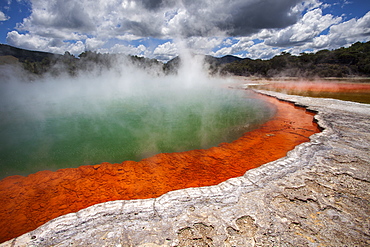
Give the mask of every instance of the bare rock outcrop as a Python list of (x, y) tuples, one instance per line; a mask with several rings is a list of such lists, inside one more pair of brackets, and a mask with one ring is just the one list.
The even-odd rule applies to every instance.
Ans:
[(170, 192), (158, 198), (141, 200), (113, 201), (92, 206), (75, 213), (68, 214), (52, 220), (33, 231), (2, 244), (0, 246), (370, 246), (370, 168), (370, 105), (327, 99), (311, 98), (259, 91), (302, 106), (318, 113), (315, 117), (323, 131), (310, 137), (311, 141), (299, 145), (285, 157), (246, 172), (244, 176), (230, 179), (216, 186), (192, 188)]

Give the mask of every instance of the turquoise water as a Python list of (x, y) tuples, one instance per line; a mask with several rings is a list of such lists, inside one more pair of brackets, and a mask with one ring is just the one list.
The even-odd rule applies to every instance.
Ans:
[[(100, 88), (92, 93), (84, 87), (80, 88), (56, 86), (45, 89), (45, 83), (35, 88), (32, 84), (28, 84), (22, 89), (11, 87), (1, 105), (0, 136), (0, 169), (1, 178), (12, 175), (25, 175), (42, 170), (53, 170), (103, 162), (120, 163), (126, 160), (140, 160), (158, 153), (183, 151), (216, 146), (220, 143), (233, 141), (249, 130), (268, 120), (274, 111), (262, 101), (255, 98), (246, 92), (210, 86), (192, 88), (156, 87), (147, 86), (127, 93), (127, 88), (114, 88), (107, 93)], [(21, 94), (21, 97), (12, 97), (12, 93)]]

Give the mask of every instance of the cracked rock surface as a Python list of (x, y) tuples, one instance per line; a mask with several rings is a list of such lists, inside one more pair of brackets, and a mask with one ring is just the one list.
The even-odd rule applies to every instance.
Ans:
[(113, 201), (92, 206), (75, 213), (68, 214), (50, 221), (37, 229), (2, 244), (0, 246), (160, 246), (370, 246), (370, 127), (370, 105), (334, 100), (294, 96), (265, 91), (258, 91), (305, 107), (318, 113), (315, 118), (323, 131), (310, 137), (311, 141), (298, 146), (285, 157), (246, 172), (244, 176), (228, 180), (216, 186), (192, 188), (170, 192), (158, 198), (141, 200), (121, 201)]

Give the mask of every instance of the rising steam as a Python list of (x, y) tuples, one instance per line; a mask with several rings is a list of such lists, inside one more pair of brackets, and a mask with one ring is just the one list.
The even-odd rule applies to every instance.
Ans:
[(215, 146), (222, 142), (234, 140), (244, 132), (269, 117), (271, 113), (262, 102), (246, 98), (243, 92), (224, 89), (220, 86), (226, 81), (209, 77), (204, 69), (202, 57), (184, 53), (182, 59), (182, 66), (176, 75), (163, 76), (155, 68), (151, 71), (141, 69), (126, 60), (119, 60), (112, 69), (95, 70), (73, 77), (67, 75), (55, 77), (47, 76), (29, 81), (25, 81), (20, 69), (1, 67), (8, 73), (2, 77), (0, 85), (0, 112), (2, 116), (0, 123), (0, 166), (4, 176), (19, 174), (24, 175), (40, 170), (49, 169), (53, 170), (66, 167), (76, 167), (83, 164), (94, 164), (104, 162), (121, 162), (125, 160), (138, 160), (160, 152), (173, 152)]

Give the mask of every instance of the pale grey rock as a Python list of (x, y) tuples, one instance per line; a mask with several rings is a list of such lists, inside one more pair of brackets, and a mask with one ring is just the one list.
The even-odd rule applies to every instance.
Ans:
[(192, 188), (170, 192), (158, 198), (145, 200), (115, 201), (95, 205), (77, 212), (59, 217), (28, 233), (0, 245), (5, 246), (142, 246), (150, 247), (159, 246), (370, 246), (370, 173), (370, 105), (327, 99), (308, 98), (264, 91), (259, 92), (304, 106), (309, 110), (317, 112), (315, 118), (324, 131), (310, 137), (311, 141), (298, 146), (285, 157), (247, 172), (244, 176), (228, 180), (216, 186)]

